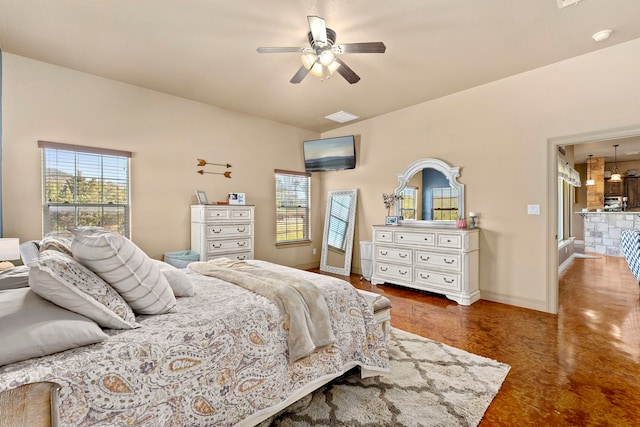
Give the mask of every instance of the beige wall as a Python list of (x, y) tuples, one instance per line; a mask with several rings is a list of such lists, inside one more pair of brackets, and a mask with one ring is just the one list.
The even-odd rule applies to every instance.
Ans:
[[(555, 228), (555, 151), (553, 140), (571, 135), (640, 124), (640, 109), (640, 39), (351, 125), (321, 136), (357, 134), (358, 165), (354, 170), (315, 174), (312, 182), (314, 209), (314, 242), (319, 254), (313, 258), (309, 247), (274, 250), (273, 168), (302, 169), (301, 141), (317, 134), (5, 54), (3, 72), (4, 100), (3, 182), (5, 233), (25, 239), (40, 236), (40, 161), (36, 143), (38, 139), (132, 150), (133, 220), (133, 239), (153, 256), (189, 246), (188, 211), (194, 189), (204, 189), (213, 201), (232, 191), (247, 193), (248, 202), (257, 205), (256, 257), (288, 265), (303, 266), (319, 262), (322, 221), (326, 191), (359, 188), (353, 267), (359, 271), (359, 240), (371, 240), (371, 225), (383, 223), (386, 213), (380, 196), (397, 187), (396, 174), (418, 158), (435, 157), (462, 168), (460, 181), (466, 185), (465, 210), (478, 212), (481, 231), (480, 283), (482, 298), (548, 311), (555, 311), (553, 272), (557, 267)], [(233, 180), (195, 174), (196, 157), (233, 163)], [(541, 215), (527, 215), (527, 204), (541, 204)]]
[[(42, 238), (41, 181), (41, 159), (36, 140), (44, 140), (133, 151), (131, 165), (132, 239), (152, 257), (161, 259), (163, 252), (190, 248), (189, 204), (195, 203), (194, 190), (205, 190), (210, 201), (225, 200), (228, 192), (245, 192), (248, 204), (256, 204), (256, 257), (288, 265), (305, 267), (319, 265), (323, 207), (320, 201), (322, 190), (318, 174), (312, 178), (313, 216), (313, 246), (318, 248), (317, 255), (312, 256), (311, 246), (275, 249), (275, 231), (274, 168), (303, 171), (302, 140), (320, 137), (318, 133), (292, 127), (167, 95), (5, 53), (3, 57), (3, 200), (4, 234), (25, 240)], [(211, 162), (232, 164), (232, 179), (217, 175), (197, 175), (197, 157)], [(225, 169), (207, 166), (205, 170), (220, 171)]]
[[(322, 135), (357, 134), (360, 138), (358, 165), (355, 170), (324, 174), (323, 183), (327, 190), (358, 187), (360, 191), (356, 237), (360, 240), (371, 240), (371, 225), (383, 223), (385, 214), (380, 194), (392, 191), (397, 185), (396, 174), (419, 158), (435, 157), (462, 168), (460, 182), (466, 185), (465, 210), (478, 212), (481, 231), (480, 284), (482, 298), (548, 311), (554, 311), (553, 285), (547, 275), (557, 267), (557, 252), (549, 253), (555, 245), (555, 207), (555, 185), (553, 179), (557, 165), (549, 160), (557, 149), (549, 139), (640, 124), (640, 78), (640, 39), (545, 67), (363, 122), (357, 123)], [(542, 215), (527, 215), (527, 204), (540, 204)]]

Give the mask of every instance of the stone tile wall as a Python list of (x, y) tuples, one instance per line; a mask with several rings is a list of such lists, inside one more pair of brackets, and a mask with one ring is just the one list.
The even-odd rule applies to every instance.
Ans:
[(585, 252), (590, 252), (597, 253), (609, 256), (623, 257), (620, 240), (621, 230), (625, 228), (637, 229), (640, 230), (640, 213), (622, 213), (595, 213), (583, 214), (584, 218), (584, 230)]

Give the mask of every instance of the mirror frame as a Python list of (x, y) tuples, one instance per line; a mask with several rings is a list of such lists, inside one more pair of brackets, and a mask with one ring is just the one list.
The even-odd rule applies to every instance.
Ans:
[[(464, 200), (465, 196), (464, 191), (464, 184), (458, 182), (457, 179), (460, 175), (460, 167), (453, 167), (441, 160), (434, 158), (426, 158), (415, 161), (406, 168), (404, 172), (397, 174), (399, 182), (399, 184), (394, 193), (397, 197), (403, 191), (414, 174), (426, 168), (434, 169), (440, 172), (449, 180), (450, 186), (458, 190), (458, 210), (464, 214)], [(431, 226), (448, 226), (455, 227), (455, 220), (399, 220), (399, 224), (404, 225)], [(400, 216), (400, 206), (396, 203), (396, 215)]]
[[(357, 189), (350, 189), (348, 190), (329, 191), (328, 195), (323, 234), (320, 270), (340, 275), (348, 276), (351, 274), (351, 270), (355, 224), (355, 216), (357, 204)], [(328, 251), (328, 247), (327, 238), (329, 230), (329, 220), (332, 200), (334, 195), (352, 195), (353, 201), (349, 214), (349, 222), (347, 226), (345, 237), (346, 241), (345, 252), (345, 260), (343, 268), (327, 265)]]

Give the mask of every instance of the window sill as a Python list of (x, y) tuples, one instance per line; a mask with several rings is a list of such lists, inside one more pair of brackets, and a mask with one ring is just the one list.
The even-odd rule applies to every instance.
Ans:
[(308, 246), (313, 242), (310, 240), (300, 240), (302, 241), (286, 242), (280, 242), (275, 244), (276, 248), (294, 247), (297, 246)]

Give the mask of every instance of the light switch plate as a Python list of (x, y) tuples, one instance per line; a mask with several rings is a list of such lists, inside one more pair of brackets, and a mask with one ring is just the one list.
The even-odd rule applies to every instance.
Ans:
[(530, 215), (540, 215), (540, 205), (538, 204), (529, 204), (527, 207), (527, 213)]

